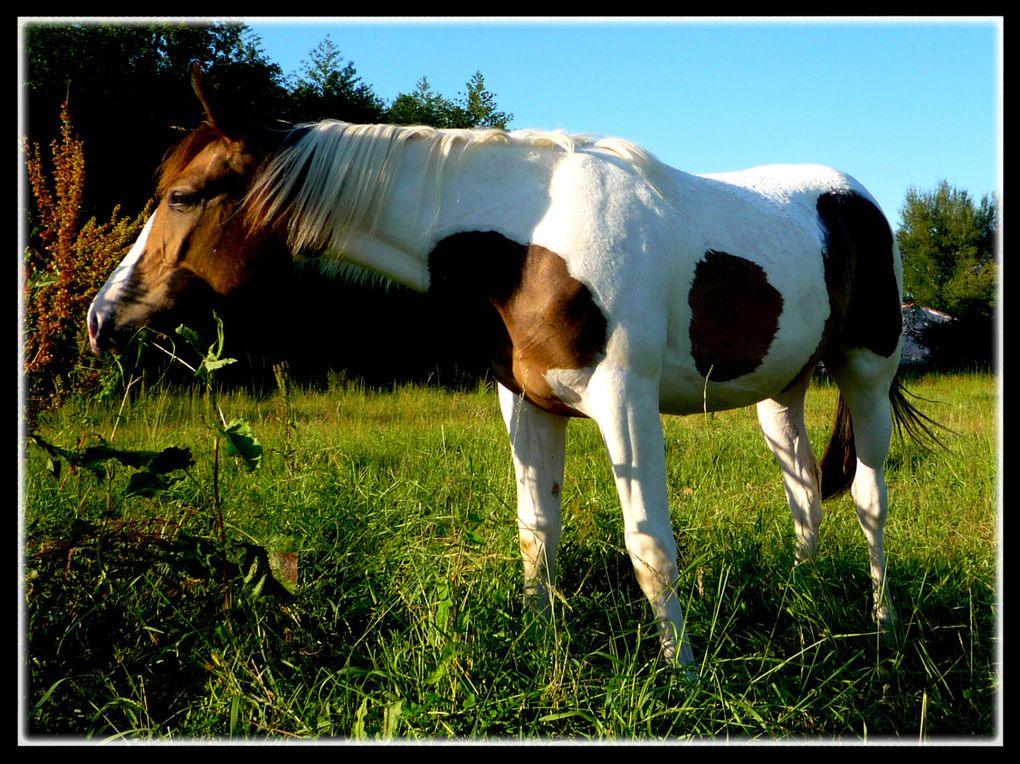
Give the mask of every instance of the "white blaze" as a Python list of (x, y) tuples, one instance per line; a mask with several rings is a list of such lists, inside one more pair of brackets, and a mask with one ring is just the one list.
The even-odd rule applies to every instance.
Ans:
[(153, 224), (155, 213), (147, 221), (138, 238), (128, 253), (107, 280), (90, 305), (87, 320), (90, 342), (93, 352), (100, 354), (97, 340), (100, 328), (120, 298), (121, 290), (132, 274), (135, 266), (145, 250), (147, 240)]

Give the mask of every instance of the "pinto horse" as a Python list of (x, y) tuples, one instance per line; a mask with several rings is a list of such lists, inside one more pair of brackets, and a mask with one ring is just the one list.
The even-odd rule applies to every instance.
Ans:
[[(892, 624), (883, 536), (888, 501), (883, 468), (895, 424), (915, 436), (926, 418), (909, 403), (896, 376), (901, 346), (901, 263), (889, 225), (873, 198), (856, 180), (822, 166), (768, 166), (727, 174), (694, 175), (674, 170), (630, 142), (533, 131), (455, 130), (323, 121), (268, 134), (239, 127), (219, 113), (197, 70), (192, 81), (208, 118), (165, 159), (158, 183), (159, 205), (131, 250), (95, 298), (87, 315), (91, 349), (99, 354), (142, 326), (176, 320), (182, 310), (237, 293), (299, 253), (324, 253), (433, 296), (481, 328), (512, 450), (526, 599), (537, 612), (548, 613), (560, 532), (566, 428), (572, 416), (596, 421), (609, 454), (623, 511), (626, 549), (655, 616), (664, 657), (688, 664), (694, 660), (677, 593), (676, 546), (669, 513), (661, 413), (688, 414), (756, 405), (760, 426), (781, 470), (795, 529), (798, 562), (815, 555), (824, 499), (850, 488), (868, 545), (875, 617), (884, 629)], [(834, 435), (820, 466), (813, 453), (804, 423), (805, 389), (821, 360), (840, 391)]]

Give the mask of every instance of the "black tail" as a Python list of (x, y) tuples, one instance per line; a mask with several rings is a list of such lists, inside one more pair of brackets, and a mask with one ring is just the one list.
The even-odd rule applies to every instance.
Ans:
[(842, 494), (850, 488), (856, 471), (856, 450), (850, 410), (841, 391), (838, 397), (833, 433), (828, 446), (821, 460), (821, 492), (823, 500)]
[[(821, 462), (821, 492), (823, 500), (840, 495), (849, 489), (855, 476), (857, 462), (852, 420), (849, 408), (841, 392), (838, 397), (833, 434)], [(946, 448), (935, 433), (935, 429), (947, 429), (912, 405), (906, 396), (917, 397), (908, 391), (897, 376), (891, 385), (889, 394), (894, 425), (898, 436), (902, 439), (905, 435), (915, 442), (926, 447), (934, 445)]]

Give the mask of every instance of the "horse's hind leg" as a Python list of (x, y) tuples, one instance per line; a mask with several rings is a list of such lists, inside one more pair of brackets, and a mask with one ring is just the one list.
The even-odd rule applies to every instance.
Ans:
[(797, 540), (797, 563), (813, 559), (817, 548), (818, 532), (822, 517), (822, 508), (820, 491), (821, 473), (806, 432), (804, 416), (805, 393), (810, 380), (810, 373), (806, 373), (783, 392), (771, 399), (762, 401), (757, 405), (757, 414), (766, 442), (777, 459), (781, 469)]
[(564, 472), (566, 429), (568, 418), (542, 411), (500, 384), (499, 397), (502, 413), (510, 439), (517, 484), (517, 496), (519, 539), (523, 563), (526, 604), (541, 615), (549, 615), (555, 571), (556, 552), (561, 532), (561, 492)]
[(899, 353), (884, 357), (865, 349), (844, 349), (834, 358), (826, 358), (826, 365), (845, 399), (851, 415), (856, 453), (856, 470), (851, 487), (860, 525), (868, 542), (875, 619), (885, 631), (895, 624), (895, 612), (886, 589), (886, 557), (883, 534), (888, 511), (888, 500), (884, 472), (884, 463), (890, 446), (893, 424), (890, 394), (898, 363)]

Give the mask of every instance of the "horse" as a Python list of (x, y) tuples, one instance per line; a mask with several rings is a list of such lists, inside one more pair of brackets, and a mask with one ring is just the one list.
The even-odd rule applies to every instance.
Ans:
[[(191, 81), (207, 118), (168, 154), (159, 171), (157, 207), (132, 248), (95, 297), (86, 318), (91, 349), (100, 355), (145, 325), (171, 324), (185, 311), (236, 295), (260, 280), (269, 284), (296, 253), (336, 258), (427, 294), (479, 328), (511, 446), (526, 604), (549, 618), (560, 534), (566, 434), (571, 417), (595, 420), (609, 456), (624, 519), (626, 549), (656, 622), (661, 656), (686, 666), (695, 661), (678, 594), (677, 552), (667, 494), (662, 414), (686, 415), (755, 405), (764, 439), (778, 462), (794, 526), (797, 564), (815, 557), (823, 500), (850, 489), (868, 548), (873, 616), (886, 633), (897, 621), (887, 587), (883, 533), (889, 508), (883, 467), (895, 427), (916, 437), (929, 419), (909, 402), (897, 374), (901, 348), (902, 267), (894, 236), (874, 197), (850, 175), (817, 165), (774, 165), (721, 174), (694, 175), (673, 169), (629, 141), (552, 132), (357, 124), (328, 120), (276, 129), (254, 128), (226, 112), (196, 68)], [(805, 429), (805, 393), (820, 361), (839, 390), (833, 438), (819, 463)]]

